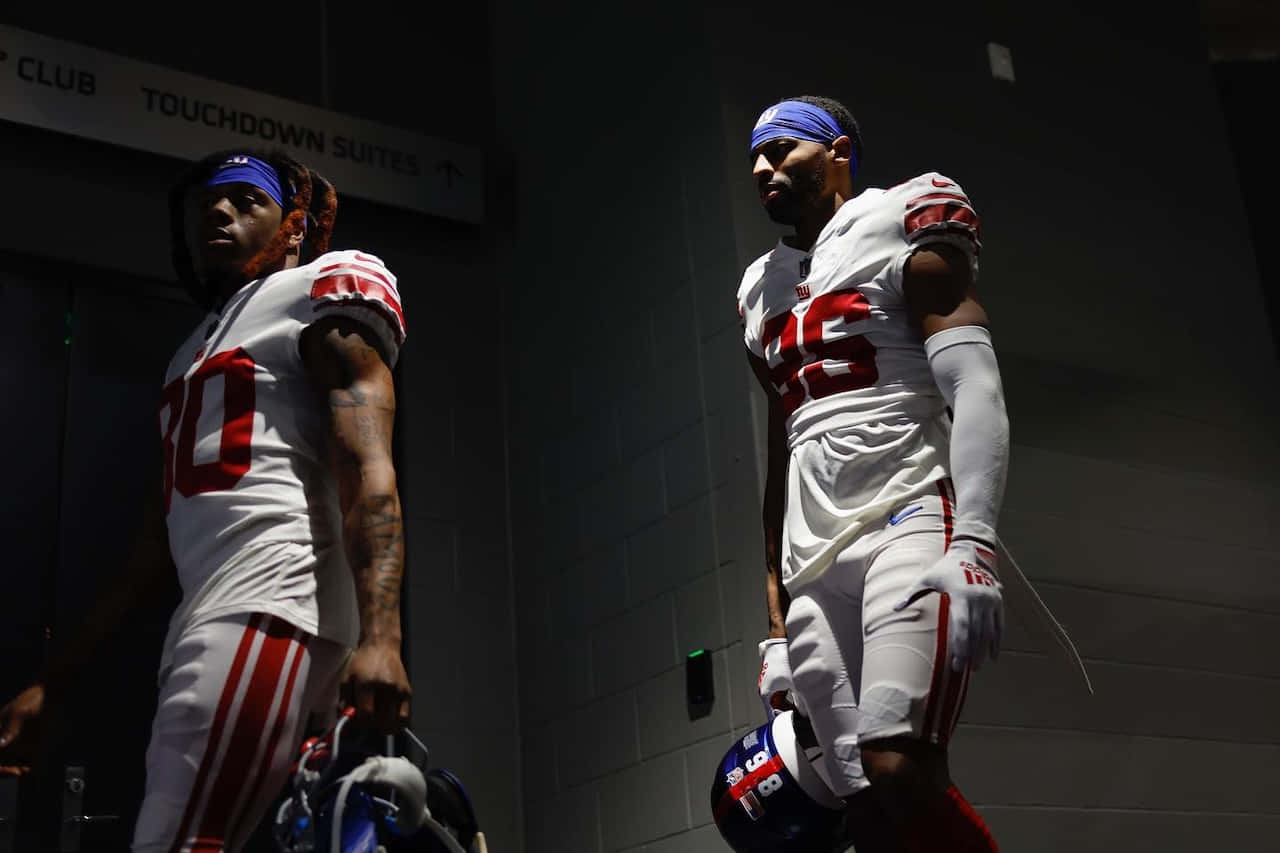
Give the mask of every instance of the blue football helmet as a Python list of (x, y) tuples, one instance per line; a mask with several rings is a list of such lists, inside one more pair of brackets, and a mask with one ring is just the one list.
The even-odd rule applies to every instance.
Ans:
[[(274, 837), (282, 853), (480, 853), (488, 852), (469, 797), (460, 780), (447, 770), (436, 768), (424, 769), (402, 756), (379, 755), (369, 748), (370, 738), (349, 732), (344, 740), (343, 731), (355, 714), (348, 708), (330, 731), (305, 741), (293, 770), (289, 796), (280, 805), (275, 818)], [(406, 728), (403, 733), (427, 755), (426, 747)]]
[(717, 827), (726, 843), (738, 853), (824, 853), (846, 849), (843, 826), (844, 807), (805, 754), (798, 735), (812, 734), (806, 719), (787, 710), (735, 742), (718, 765), (710, 793), (711, 806)]

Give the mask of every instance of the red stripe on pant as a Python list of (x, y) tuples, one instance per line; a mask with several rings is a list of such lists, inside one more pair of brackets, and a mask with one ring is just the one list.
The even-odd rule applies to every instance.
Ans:
[[(930, 702), (937, 731), (926, 728), (926, 737), (933, 733), (935, 742), (945, 747), (948, 743), (957, 723), (966, 694), (971, 670), (967, 665), (960, 674), (951, 670), (949, 661), (944, 658), (937, 659), (945, 669), (945, 696), (935, 696), (931, 689)], [(954, 483), (949, 477), (938, 481), (944, 520), (944, 552), (949, 549), (954, 530)], [(939, 631), (944, 633), (947, 629), (947, 614), (940, 615)], [(943, 599), (949, 602), (948, 597), (944, 595)], [(935, 685), (937, 673), (935, 668)]]
[(926, 703), (926, 708), (922, 731), (924, 739), (944, 747), (948, 745), (958, 721), (965, 699), (971, 671), (968, 666), (958, 672), (951, 669), (946, 640), (949, 596), (942, 594), (941, 599), (938, 633), (939, 637), (930, 688)]
[(945, 793), (941, 793), (904, 825), (900, 849), (905, 853), (936, 853), (941, 850), (950, 853), (999, 853), (999, 849), (986, 824), (955, 787), (951, 785)]
[(243, 820), (243, 812), (250, 809), (261, 792), (262, 786), (270, 772), (273, 758), (279, 745), (279, 741), (288, 718), (294, 689), (309, 637), (304, 634), (298, 640), (299, 647), (293, 659), (286, 684), (275, 717), (275, 721), (263, 752), (256, 779), (250, 788), (248, 797), (244, 800), (227, 830), (228, 837), (235, 837)]
[(297, 638), (297, 630), (290, 624), (274, 617), (269, 617), (260, 630), (265, 636), (240, 707), (230, 741), (209, 796), (196, 836), (201, 839), (217, 839), (225, 841), (229, 834), (232, 812), (249, 776), (252, 763), (263, 735), (270, 723), (269, 714), (289, 650)]
[(956, 727), (966, 699), (972, 669), (967, 664), (959, 681), (959, 686), (950, 709), (949, 722), (944, 722), (945, 728), (941, 734), (940, 744), (944, 746), (948, 745)]
[[(960, 673), (951, 669), (947, 642), (950, 600), (948, 595), (940, 593), (938, 631), (931, 684), (927, 700), (922, 732), (924, 738), (945, 747), (948, 743), (956, 725), (967, 692), (970, 670), (967, 665)], [(949, 549), (954, 529), (954, 500), (951, 496), (953, 485), (949, 477), (938, 481), (938, 489), (941, 500), (944, 525), (944, 553)]]
[(947, 676), (952, 674), (950, 670), (947, 639), (949, 604), (949, 595), (940, 592), (939, 596), (937, 632), (932, 677), (926, 704), (922, 730), (923, 740), (937, 742), (935, 734), (947, 681)]
[(937, 721), (936, 743), (943, 747), (947, 746), (955, 727), (967, 688), (970, 669), (966, 666), (961, 672), (950, 671), (945, 696), (940, 698)]
[[(261, 613), (251, 618), (242, 638), (235, 663), (224, 687), (214, 727), (206, 744), (204, 757), (184, 815), (183, 824), (172, 848), (173, 853), (188, 849), (195, 853), (222, 850), (229, 835), (231, 814), (242, 791), (263, 733), (267, 730), (271, 707), (290, 648), (299, 638), (297, 628), (284, 621)], [(217, 761), (223, 730), (233, 707), (239, 686), (247, 680), (246, 688), (234, 716), (230, 737), (215, 778), (207, 778), (213, 763)], [(250, 671), (245, 672), (244, 661), (258, 633), (263, 635), (255, 663)], [(195, 814), (200, 813), (202, 800), (204, 805), (197, 829), (191, 833), (190, 827)], [(209, 794), (203, 797), (207, 781)]]
[(182, 849), (188, 853), (224, 853), (227, 849), (227, 840), (220, 835), (215, 837), (199, 837), (185, 840)]
[(223, 730), (233, 703), (245, 664), (256, 634), (257, 623), (264, 617), (253, 615), (244, 631), (220, 698), (206, 743), (205, 751), (189, 796), (183, 818), (171, 849), (171, 853), (180, 853), (196, 810), (201, 799), (206, 779), (217, 752), (217, 745), (221, 740)]

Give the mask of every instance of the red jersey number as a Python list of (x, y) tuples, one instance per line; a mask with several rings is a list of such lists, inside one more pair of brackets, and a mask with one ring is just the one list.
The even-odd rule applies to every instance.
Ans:
[(791, 414), (807, 399), (817, 400), (837, 393), (868, 387), (878, 381), (874, 346), (861, 335), (847, 335), (828, 341), (824, 340), (824, 323), (838, 318), (849, 324), (870, 317), (870, 305), (860, 291), (852, 289), (821, 294), (810, 303), (799, 320), (793, 310), (774, 316), (765, 322), (763, 341), (766, 352), (776, 339), (780, 342), (779, 362), (770, 368), (771, 379), (779, 391), (787, 416)]
[[(160, 411), (162, 422), (162, 445), (165, 464), (163, 485), (166, 514), (169, 508), (174, 487), (186, 498), (200, 493), (232, 489), (250, 468), (255, 400), (255, 362), (245, 350), (240, 348), (215, 355), (204, 362), (189, 379), (178, 378), (163, 390)], [(206, 382), (217, 375), (224, 379), (223, 410), (219, 456), (217, 460), (197, 465), (194, 460), (197, 427), (202, 410)], [(162, 418), (167, 410), (169, 414), (167, 424)], [(174, 442), (175, 431), (177, 435), (176, 449)]]

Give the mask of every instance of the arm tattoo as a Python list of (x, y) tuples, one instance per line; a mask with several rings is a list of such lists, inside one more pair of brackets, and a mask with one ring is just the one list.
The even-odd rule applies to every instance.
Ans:
[(398, 610), (403, 566), (403, 524), (397, 497), (393, 494), (374, 494), (364, 498), (359, 505), (358, 530), (353, 532), (353, 549), (360, 558), (355, 571), (364, 574), (363, 592), (370, 596), (372, 605), (379, 611)]
[(343, 543), (355, 578), (362, 628), (366, 633), (379, 625), (397, 630), (404, 552), (403, 523), (391, 460), (391, 443), (395, 404), (390, 375), (383, 357), (360, 335), (334, 330), (324, 336), (325, 357), (320, 375), (324, 377), (331, 428), (333, 473), (337, 476), (344, 520)]
[(367, 397), (360, 388), (354, 387), (335, 389), (329, 393), (329, 405), (334, 409), (347, 408), (361, 408), (368, 405)]
[(332, 433), (337, 442), (336, 462), (344, 466), (355, 465), (370, 452), (390, 454), (392, 425), (395, 411), (394, 401), (387, 399), (375, 389), (354, 382), (348, 387), (330, 390), (328, 397)]

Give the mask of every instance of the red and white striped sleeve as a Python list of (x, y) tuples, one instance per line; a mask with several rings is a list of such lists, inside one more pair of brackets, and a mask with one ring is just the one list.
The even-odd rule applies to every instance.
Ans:
[(906, 240), (913, 250), (932, 243), (947, 243), (960, 249), (975, 260), (981, 249), (979, 218), (968, 197), (956, 182), (935, 172), (919, 176), (898, 188), (904, 195), (902, 221)]
[(327, 253), (315, 262), (316, 270), (310, 293), (315, 318), (337, 315), (347, 316), (364, 324), (379, 337), (384, 345), (393, 366), (406, 334), (405, 317), (395, 278), (378, 257), (354, 250), (346, 250)]

